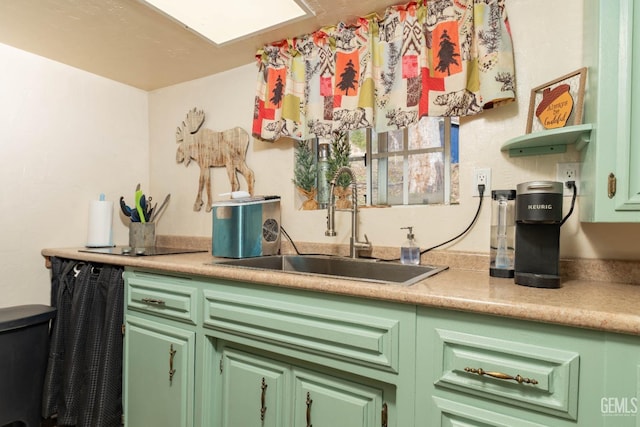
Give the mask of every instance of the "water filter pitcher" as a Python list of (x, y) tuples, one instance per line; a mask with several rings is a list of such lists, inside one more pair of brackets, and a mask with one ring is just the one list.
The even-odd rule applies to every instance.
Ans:
[(515, 232), (515, 206), (516, 190), (493, 190), (491, 194), (492, 200), (492, 212), (490, 246), (490, 276), (495, 277), (510, 278), (514, 278), (514, 258), (515, 250), (514, 246)]

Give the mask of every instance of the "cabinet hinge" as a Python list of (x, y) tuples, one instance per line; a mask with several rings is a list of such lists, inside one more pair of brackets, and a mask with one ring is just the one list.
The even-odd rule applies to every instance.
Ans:
[(222, 358), (221, 357), (219, 364), (219, 370), (221, 374), (223, 373), (223, 369), (224, 363)]
[(616, 176), (612, 173), (610, 173), (608, 177), (608, 186), (607, 184), (608, 192), (608, 197), (611, 199), (615, 196), (616, 192), (616, 187), (617, 181)]
[(121, 327), (121, 333), (124, 337), (126, 329), (126, 325), (124, 324), (122, 324)]
[(125, 425), (125, 418), (124, 414), (121, 414), (121, 425)]

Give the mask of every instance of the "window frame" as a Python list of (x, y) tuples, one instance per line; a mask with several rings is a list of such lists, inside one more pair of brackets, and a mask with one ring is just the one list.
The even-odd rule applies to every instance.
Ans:
[[(393, 204), (389, 206), (404, 206), (429, 205), (429, 203), (423, 204), (409, 204), (409, 156), (421, 154), (443, 153), (443, 173), (445, 177), (443, 192), (443, 204), (451, 204), (451, 131), (452, 121), (450, 117), (442, 117), (444, 132), (442, 146), (414, 149), (409, 149), (409, 128), (403, 128), (402, 149), (397, 151), (388, 152), (388, 132), (377, 134), (370, 128), (365, 128), (366, 148), (364, 156), (349, 156), (350, 163), (356, 161), (364, 161), (366, 176), (366, 188), (364, 193), (366, 197), (367, 205), (371, 205), (373, 198), (373, 183), (375, 179), (378, 184), (378, 192), (376, 204), (381, 205), (388, 204), (389, 194), (388, 177), (389, 157), (402, 156), (403, 166), (403, 179), (402, 204)], [(377, 176), (374, 176), (372, 164), (376, 159), (378, 163)], [(376, 153), (372, 148), (377, 145)]]

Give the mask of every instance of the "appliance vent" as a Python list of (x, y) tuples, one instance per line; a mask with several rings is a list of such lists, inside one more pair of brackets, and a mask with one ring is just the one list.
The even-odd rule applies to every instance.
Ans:
[(268, 218), (263, 224), (263, 228), (262, 232), (263, 234), (263, 238), (268, 242), (274, 242), (278, 239), (279, 233), (280, 228), (277, 220), (273, 218)]

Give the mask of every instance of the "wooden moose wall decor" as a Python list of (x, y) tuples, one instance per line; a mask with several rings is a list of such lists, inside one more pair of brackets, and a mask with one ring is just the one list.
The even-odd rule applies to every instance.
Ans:
[(249, 140), (249, 136), (246, 131), (238, 127), (219, 132), (206, 128), (202, 128), (205, 117), (204, 111), (194, 108), (187, 113), (186, 118), (176, 132), (176, 140), (179, 145), (176, 154), (176, 159), (178, 163), (184, 162), (187, 167), (193, 159), (199, 165), (200, 169), (199, 184), (197, 197), (193, 207), (193, 211), (200, 211), (203, 204), (202, 192), (206, 183), (207, 199), (206, 212), (211, 211), (212, 206), (210, 167), (226, 167), (228, 177), (231, 183), (232, 191), (237, 191), (240, 187), (237, 175), (237, 171), (243, 175), (248, 185), (248, 192), (253, 196), (255, 178), (253, 172), (246, 164), (246, 156)]

